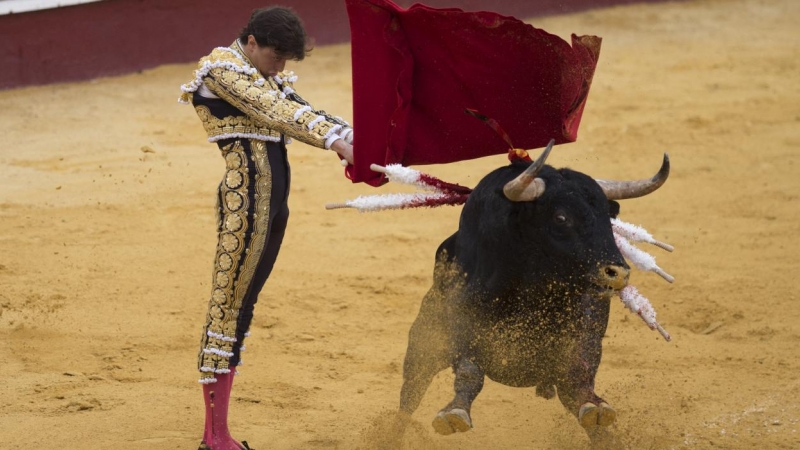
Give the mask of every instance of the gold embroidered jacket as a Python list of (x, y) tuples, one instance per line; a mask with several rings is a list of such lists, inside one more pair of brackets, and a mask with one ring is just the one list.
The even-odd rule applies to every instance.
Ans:
[[(278, 142), (283, 134), (319, 148), (329, 148), (334, 141), (352, 131), (348, 123), (342, 119), (314, 109), (293, 90), (293, 83), (298, 78), (291, 72), (283, 72), (274, 77), (263, 77), (245, 55), (237, 40), (229, 47), (218, 47), (199, 61), (194, 80), (181, 87), (183, 93), (179, 101), (183, 103), (193, 103), (211, 142), (232, 138), (244, 138)], [(223, 100), (234, 108), (214, 108), (212, 103), (207, 102), (208, 97)]]

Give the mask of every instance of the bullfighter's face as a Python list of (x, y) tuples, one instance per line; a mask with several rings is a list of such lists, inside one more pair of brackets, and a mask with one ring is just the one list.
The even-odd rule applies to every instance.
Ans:
[(274, 48), (266, 46), (264, 47), (259, 46), (253, 35), (250, 35), (245, 46), (245, 52), (257, 70), (265, 77), (272, 77), (283, 71), (287, 60), (285, 56), (277, 53)]

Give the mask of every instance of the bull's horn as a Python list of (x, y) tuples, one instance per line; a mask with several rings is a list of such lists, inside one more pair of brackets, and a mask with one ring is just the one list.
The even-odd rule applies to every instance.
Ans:
[(609, 200), (618, 200), (634, 198), (644, 196), (653, 192), (663, 185), (669, 176), (670, 168), (669, 156), (666, 152), (663, 158), (663, 162), (661, 167), (657, 174), (650, 179), (633, 181), (616, 181), (596, 180)]
[(517, 177), (506, 184), (503, 189), (504, 195), (510, 200), (516, 202), (531, 201), (542, 195), (545, 189), (545, 182), (540, 178), (535, 177), (543, 166), (554, 144), (555, 140), (551, 139), (546, 148), (542, 153), (537, 160), (532, 163), (526, 170)]

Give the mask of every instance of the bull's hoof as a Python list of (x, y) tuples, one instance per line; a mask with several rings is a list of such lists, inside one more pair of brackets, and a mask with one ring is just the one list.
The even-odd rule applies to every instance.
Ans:
[(594, 428), (598, 426), (607, 427), (614, 423), (616, 418), (616, 412), (611, 406), (604, 402), (601, 402), (599, 406), (589, 402), (588, 402), (581, 406), (578, 416), (578, 420), (582, 427), (586, 429)]
[(468, 413), (464, 409), (456, 408), (446, 412), (442, 410), (437, 414), (432, 423), (433, 428), (438, 434), (445, 435), (449, 435), (458, 432), (464, 432), (469, 431), (472, 427), (472, 423)]

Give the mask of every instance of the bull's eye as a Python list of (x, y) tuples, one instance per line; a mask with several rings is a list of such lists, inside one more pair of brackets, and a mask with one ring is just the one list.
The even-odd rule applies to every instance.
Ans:
[(562, 208), (558, 208), (552, 212), (551, 221), (555, 231), (561, 233), (568, 232), (568, 230), (572, 228), (574, 220), (572, 216), (569, 212)]

